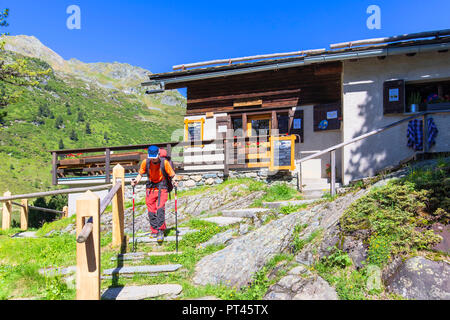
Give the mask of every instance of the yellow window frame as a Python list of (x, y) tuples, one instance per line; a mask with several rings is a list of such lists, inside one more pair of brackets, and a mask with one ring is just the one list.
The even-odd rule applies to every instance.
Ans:
[(263, 114), (261, 115), (252, 115), (254, 116), (249, 115), (247, 118), (247, 136), (250, 137), (252, 136), (252, 120), (269, 120), (269, 135), (271, 134), (272, 128), (272, 119), (270, 114)]
[[(188, 133), (189, 124), (200, 122), (201, 124), (200, 136), (201, 140), (203, 140), (204, 134), (204, 125), (205, 119), (203, 118), (198, 119), (190, 120), (192, 119), (186, 119), (184, 120), (185, 128), (185, 137), (184, 137), (186, 142), (190, 141), (192, 141), (188, 139), (189, 137), (189, 131)], [(199, 146), (203, 147), (203, 145), (193, 145), (195, 146)], [(195, 140), (194, 141), (195, 143)]]

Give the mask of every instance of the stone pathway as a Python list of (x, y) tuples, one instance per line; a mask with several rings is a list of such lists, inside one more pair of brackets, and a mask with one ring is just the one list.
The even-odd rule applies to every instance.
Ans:
[[(155, 238), (149, 238), (147, 235), (146, 237), (142, 236), (143, 237), (135, 237), (136, 244), (137, 243), (142, 243), (157, 244), (157, 239)], [(176, 236), (166, 236), (168, 237), (164, 237), (164, 242), (172, 242), (176, 241)], [(129, 243), (131, 243), (133, 242), (133, 238), (131, 237), (130, 236)], [(182, 240), (182, 236), (178, 236), (178, 241), (180, 241)]]
[(17, 233), (12, 236), (12, 238), (38, 238), (36, 234), (36, 231), (27, 231), (23, 232)]
[(125, 274), (131, 274), (150, 273), (173, 272), (177, 270), (183, 266), (180, 264), (170, 264), (168, 265), (153, 265), (135, 266), (131, 266), (114, 268), (105, 270), (103, 272), (104, 275)]
[(206, 221), (218, 224), (220, 226), (226, 226), (238, 223), (244, 220), (243, 218), (235, 217), (230, 217), (218, 216), (214, 216), (216, 217), (203, 218), (199, 219)]
[(316, 199), (308, 199), (306, 200), (293, 200), (285, 201), (267, 202), (263, 202), (263, 205), (268, 208), (279, 208), (285, 206), (292, 205), (296, 205), (309, 204), (314, 202), (318, 200)]
[(162, 256), (174, 254), (182, 254), (181, 250), (177, 253), (178, 252), (169, 252), (163, 251), (159, 252), (158, 251), (154, 252), (134, 252), (122, 254), (120, 254), (117, 256), (111, 258), (111, 261), (115, 261), (119, 260), (124, 261), (130, 261), (141, 260), (149, 256)]
[(175, 284), (160, 284), (156, 285), (136, 286), (115, 287), (109, 288), (102, 294), (101, 299), (106, 300), (140, 300), (162, 296), (166, 295), (171, 296), (176, 296), (181, 293), (182, 289), (181, 285)]

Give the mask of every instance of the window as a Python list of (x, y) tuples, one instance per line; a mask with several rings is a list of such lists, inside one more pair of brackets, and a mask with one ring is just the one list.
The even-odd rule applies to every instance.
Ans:
[(428, 110), (441, 110), (450, 109), (450, 80), (445, 81), (437, 81), (421, 83), (406, 83), (405, 94), (406, 92), (406, 102), (405, 111), (406, 113), (423, 111)]
[(199, 141), (203, 140), (203, 134), (204, 128), (203, 130), (204, 122), (205, 121), (203, 118), (196, 120), (191, 120), (185, 119), (185, 141)]
[(242, 117), (238, 117), (240, 118), (233, 118), (232, 121), (233, 128), (234, 132), (234, 135), (238, 137), (242, 137), (243, 135)]
[(406, 82), (403, 80), (396, 80), (392, 81), (386, 81), (384, 84), (384, 114), (398, 114), (419, 112), (429, 110), (441, 110), (450, 109), (450, 80), (431, 81), (423, 82)]
[(326, 104), (318, 105), (314, 106), (314, 115), (313, 113), (314, 121), (314, 131), (339, 130), (340, 130), (342, 117), (341, 104), (339, 103), (332, 103), (330, 104)]
[(270, 135), (271, 123), (271, 115), (259, 115), (255, 116), (249, 116), (247, 122), (247, 132), (248, 136), (254, 136), (252, 135), (261, 136), (265, 136)]

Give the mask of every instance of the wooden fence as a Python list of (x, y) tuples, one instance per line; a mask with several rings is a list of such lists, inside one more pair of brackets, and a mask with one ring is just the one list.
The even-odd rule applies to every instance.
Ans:
[[(270, 145), (270, 137), (278, 137), (278, 135), (245, 137), (233, 136), (232, 130), (227, 132), (226, 136), (211, 140), (205, 140), (159, 143), (154, 145), (167, 150), (168, 155), (172, 157), (176, 172), (180, 174), (199, 171), (223, 170), (226, 177), (230, 170), (258, 169), (262, 167), (269, 167), (271, 154)], [(111, 168), (112, 164), (120, 163), (128, 174), (139, 172), (139, 162), (146, 158), (146, 153), (134, 152), (111, 154), (111, 152), (118, 152), (147, 149), (150, 144), (144, 145), (132, 145), (96, 148), (72, 149), (50, 151), (52, 155), (52, 183), (57, 186), (59, 178), (75, 177), (89, 177), (104, 176), (105, 183), (110, 183)], [(87, 155), (78, 159), (58, 159), (70, 154), (81, 154)]]
[[(100, 186), (51, 191), (18, 195), (12, 195), (9, 191), (4, 193), (0, 200), (3, 204), (2, 213), (3, 217), (2, 224), (2, 230), (9, 229), (11, 225), (11, 219), (12, 205), (15, 204), (21, 207), (21, 229), (25, 231), (28, 227), (28, 209), (36, 209), (42, 211), (57, 213), (61, 213), (67, 216), (67, 206), (63, 211), (59, 211), (45, 208), (39, 208), (28, 205), (28, 199), (31, 198), (47, 196), (51, 195), (73, 193), (87, 191), (76, 200), (76, 259), (77, 263), (76, 280), (76, 296), (77, 300), (100, 300), (100, 273), (101, 267), (100, 244), (100, 217), (110, 203), (112, 203), (112, 246), (123, 248), (126, 243), (126, 238), (124, 232), (125, 184), (125, 169), (119, 164), (113, 168), (113, 183)], [(91, 191), (108, 189), (111, 188), (106, 197), (101, 202), (99, 197)], [(11, 200), (21, 199), (21, 203), (16, 203)]]

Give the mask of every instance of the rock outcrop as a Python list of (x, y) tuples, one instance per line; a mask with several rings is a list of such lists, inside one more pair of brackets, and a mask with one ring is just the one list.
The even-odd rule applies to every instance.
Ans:
[(324, 279), (319, 276), (312, 274), (305, 266), (301, 265), (289, 271), (287, 275), (282, 278), (274, 285), (270, 287), (263, 299), (266, 300), (338, 300), (338, 296), (334, 288), (329, 285)]
[(400, 266), (387, 285), (387, 290), (402, 296), (407, 299), (424, 300), (450, 300), (450, 264), (445, 261), (432, 261), (420, 256), (416, 256), (407, 260)]
[[(351, 202), (362, 196), (367, 191), (363, 190), (353, 194), (344, 196), (331, 203), (320, 204), (308, 210), (293, 213), (273, 221), (238, 239), (235, 239), (231, 245), (200, 260), (195, 269), (194, 283), (201, 285), (212, 284), (222, 284), (237, 288), (248, 285), (252, 280), (252, 276), (277, 254), (283, 252), (290, 251), (295, 226), (300, 224), (309, 226), (302, 231), (300, 237), (305, 240), (311, 233), (319, 229), (323, 230), (326, 239), (333, 238), (337, 232), (337, 225), (340, 217)], [(321, 243), (319, 254), (325, 255), (331, 240), (327, 244)], [(303, 251), (311, 253), (313, 247), (306, 246)], [(311, 254), (311, 264), (315, 257)]]

